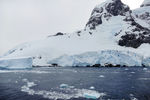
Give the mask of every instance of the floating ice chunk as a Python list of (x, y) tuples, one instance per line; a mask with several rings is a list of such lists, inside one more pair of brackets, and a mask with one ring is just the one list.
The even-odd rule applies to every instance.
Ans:
[(136, 72), (131, 72), (133, 74)]
[(67, 84), (61, 84), (60, 86), (64, 87), (63, 88), (63, 90), (67, 91), (65, 93), (57, 91), (53, 91), (39, 90), (35, 90), (30, 88), (36, 85), (34, 82), (30, 82), (27, 80), (25, 80), (26, 85), (25, 85), (21, 87), (21, 91), (24, 92), (28, 93), (30, 95), (39, 95), (44, 97), (42, 98), (46, 98), (56, 100), (61, 99), (65, 100), (73, 98), (77, 98), (81, 97), (91, 99), (97, 99), (102, 97), (106, 95), (107, 94), (97, 92), (97, 91), (85, 89), (78, 89), (73, 87), (74, 88), (69, 88), (72, 86), (70, 86)]
[(146, 70), (144, 71), (149, 70), (147, 68), (143, 68), (143, 70)]
[(106, 77), (103, 75), (98, 76), (101, 78), (102, 78)]
[(25, 85), (26, 86), (22, 86), (21, 89), (22, 92), (26, 92), (30, 95), (34, 95), (35, 93), (35, 91), (34, 90), (29, 88), (29, 87)]
[(130, 94), (130, 99), (133, 100), (137, 100), (139, 99), (135, 98), (133, 94)]
[(36, 86), (37, 85), (33, 82), (27, 82), (27, 86), (30, 87)]
[(18, 83), (18, 81), (15, 81), (15, 83)]
[(74, 89), (72, 88), (76, 88), (73, 86), (69, 86), (69, 88)]
[(74, 87), (75, 86), (70, 86), (67, 84), (62, 84), (58, 87), (63, 88), (68, 88), (73, 89)]
[(69, 85), (67, 84), (62, 84), (61, 83), (60, 88), (69, 88)]
[(22, 79), (23, 82), (27, 82), (29, 80), (25, 79)]
[(87, 91), (89, 92), (85, 92), (83, 95), (85, 98), (90, 99), (97, 99), (101, 96), (100, 93), (99, 93), (92, 91)]
[(22, 92), (26, 92), (30, 95), (34, 95), (35, 93), (36, 92), (32, 89), (29, 89), (37, 84), (33, 83), (35, 82), (30, 82), (26, 79), (23, 79), (22, 81), (27, 83), (27, 85), (22, 86), (21, 89)]
[(25, 85), (21, 87), (21, 91), (26, 92), (28, 92), (30, 90), (29, 87), (28, 87)]
[(150, 78), (139, 78), (139, 80), (150, 80)]
[(90, 89), (93, 90), (96, 88), (93, 86), (91, 86)]

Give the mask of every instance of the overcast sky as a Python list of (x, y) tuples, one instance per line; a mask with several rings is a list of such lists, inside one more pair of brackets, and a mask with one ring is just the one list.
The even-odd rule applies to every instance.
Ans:
[[(84, 28), (84, 27), (90, 16), (92, 9), (98, 4), (99, 4), (105, 0), (0, 0), (0, 55), (1, 55), (8, 50), (17, 45), (21, 43), (46, 37), (47, 36), (51, 34), (54, 34), (60, 31), (63, 32), (71, 32)], [(134, 9), (140, 6), (143, 1), (144, 0), (121, 0), (125, 3), (129, 5), (131, 9)]]

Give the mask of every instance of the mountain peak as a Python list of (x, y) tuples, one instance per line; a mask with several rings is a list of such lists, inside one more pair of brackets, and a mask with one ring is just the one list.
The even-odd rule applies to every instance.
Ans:
[(141, 6), (141, 7), (150, 6), (150, 0), (144, 0)]
[(109, 20), (112, 16), (116, 16), (120, 15), (121, 16), (125, 16), (128, 11), (130, 14), (130, 10), (129, 6), (128, 6), (124, 4), (123, 4), (121, 0), (106, 0), (106, 1), (99, 5), (94, 8), (92, 12), (91, 16), (87, 24), (85, 25), (90, 27), (90, 29), (95, 29), (96, 26), (101, 24), (103, 23), (103, 19)]

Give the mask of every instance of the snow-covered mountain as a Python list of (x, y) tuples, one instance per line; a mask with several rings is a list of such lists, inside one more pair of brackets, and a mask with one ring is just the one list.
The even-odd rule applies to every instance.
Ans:
[(89, 65), (91, 66), (96, 64), (105, 65), (111, 64), (111, 65), (134, 66), (143, 66), (143, 60), (145, 65), (149, 66), (150, 64), (146, 63), (145, 58), (150, 57), (150, 53), (149, 51), (150, 47), (149, 42), (150, 44), (150, 31), (149, 14), (148, 10), (150, 10), (148, 5), (150, 0), (145, 0), (141, 7), (133, 11), (126, 5), (121, 2), (121, 0), (107, 0), (101, 4), (96, 6), (92, 12), (88, 22), (85, 27), (85, 29), (81, 30), (71, 33), (62, 33), (60, 32), (53, 36), (49, 36), (45, 39), (39, 41), (35, 41), (28, 43), (22, 44), (7, 52), (3, 57), (4, 58), (28, 57), (33, 57), (33, 65), (38, 65), (40, 66), (50, 64), (58, 64), (61, 66), (78, 66)]

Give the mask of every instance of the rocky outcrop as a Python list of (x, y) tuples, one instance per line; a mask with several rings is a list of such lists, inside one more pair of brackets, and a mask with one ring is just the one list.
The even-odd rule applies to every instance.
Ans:
[(113, 1), (109, 3), (107, 4), (106, 4), (105, 8), (107, 12), (114, 16), (119, 16), (117, 15), (125, 16), (127, 11), (128, 13), (130, 10), (130, 8), (126, 5), (121, 2), (121, 0), (111, 0)]

